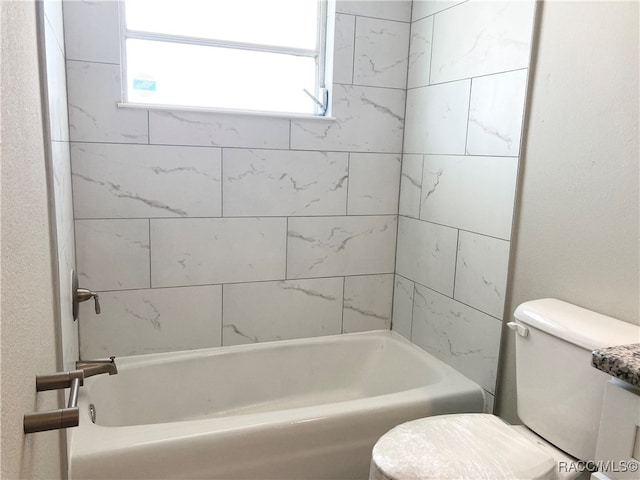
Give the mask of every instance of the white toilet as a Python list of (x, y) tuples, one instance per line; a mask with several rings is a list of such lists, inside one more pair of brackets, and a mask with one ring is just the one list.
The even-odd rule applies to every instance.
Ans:
[(585, 461), (594, 460), (605, 385), (610, 377), (591, 366), (591, 351), (599, 348), (640, 342), (640, 327), (554, 299), (542, 299), (521, 304), (514, 313), (516, 321), (508, 324), (516, 333), (517, 406), (519, 416), (526, 426), (510, 426), (498, 417), (487, 414), (459, 414), (428, 417), (399, 425), (382, 436), (374, 446), (369, 480), (468, 479), (545, 479), (574, 478), (584, 471), (584, 464), (579, 464), (577, 459)]

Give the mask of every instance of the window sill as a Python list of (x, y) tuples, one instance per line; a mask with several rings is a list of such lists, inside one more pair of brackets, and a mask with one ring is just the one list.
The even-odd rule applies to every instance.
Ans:
[(336, 117), (280, 112), (252, 111), (248, 110), (241, 110), (225, 109), (209, 107), (199, 107), (171, 105), (165, 105), (117, 102), (118, 108), (133, 109), (140, 109), (145, 110), (194, 112), (205, 113), (251, 117), (259, 117), (301, 120), (328, 121), (336, 121)]

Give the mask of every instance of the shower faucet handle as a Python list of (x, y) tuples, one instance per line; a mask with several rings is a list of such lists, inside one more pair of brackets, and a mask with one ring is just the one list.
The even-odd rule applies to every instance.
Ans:
[(76, 272), (72, 270), (71, 275), (71, 284), (72, 306), (73, 319), (77, 321), (79, 313), (79, 303), (93, 299), (95, 308), (95, 313), (100, 315), (101, 310), (98, 293), (78, 286), (78, 280)]
[(93, 298), (95, 305), (95, 313), (100, 315), (101, 311), (99, 300), (99, 294), (90, 290), (82, 288), (77, 288), (76, 290), (77, 302), (83, 302), (89, 300)]

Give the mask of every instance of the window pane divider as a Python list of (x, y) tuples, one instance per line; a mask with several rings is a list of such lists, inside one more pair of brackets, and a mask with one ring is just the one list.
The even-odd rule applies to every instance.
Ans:
[(287, 47), (259, 44), (222, 40), (177, 35), (133, 30), (126, 30), (126, 38), (132, 39), (167, 42), (174, 43), (205, 46), (265, 52), (315, 58), (319, 55), (317, 50), (302, 49), (293, 47)]

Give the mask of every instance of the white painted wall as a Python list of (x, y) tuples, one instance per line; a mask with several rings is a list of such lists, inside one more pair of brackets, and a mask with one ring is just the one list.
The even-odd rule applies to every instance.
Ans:
[[(639, 323), (639, 169), (638, 117), (639, 53), (639, 2), (544, 2), (541, 14), (538, 51), (533, 78), (524, 162), (520, 177), (520, 198), (515, 232), (508, 311), (512, 312), (519, 303), (536, 298), (555, 297), (631, 323)], [(517, 421), (515, 406), (515, 365), (513, 335), (507, 332), (503, 337), (502, 370), (499, 380), (498, 413), (511, 421)]]
[(55, 372), (58, 364), (54, 314), (54, 296), (52, 283), (51, 234), (49, 225), (37, 47), (35, 2), (0, 2), (2, 22), (2, 100), (1, 245), (2, 272), (1, 285), (1, 418), (2, 424), (1, 479), (63, 478), (62, 433), (55, 431), (25, 436), (22, 430), (23, 414), (59, 407), (57, 392), (51, 392), (35, 395), (35, 374)]

